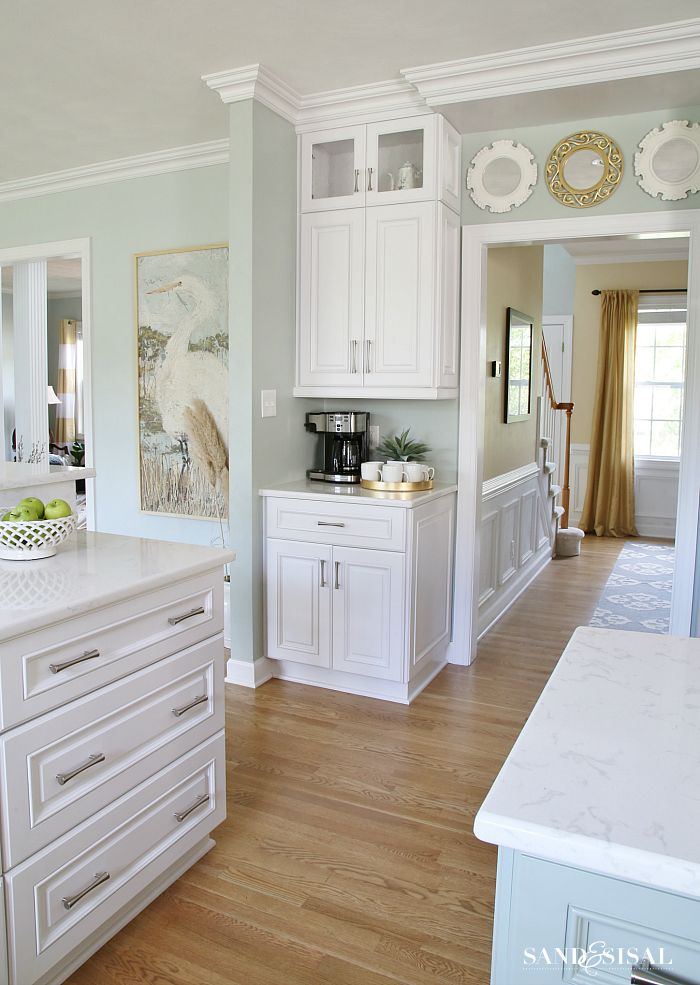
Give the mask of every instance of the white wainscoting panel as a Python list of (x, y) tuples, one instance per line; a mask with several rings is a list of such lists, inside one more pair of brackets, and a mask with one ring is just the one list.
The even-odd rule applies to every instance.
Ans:
[[(679, 462), (672, 460), (637, 458), (635, 462), (635, 521), (638, 532), (641, 536), (673, 539), (675, 535), (677, 510), (679, 471)], [(583, 508), (588, 478), (589, 444), (571, 444), (571, 507), (570, 526), (578, 525)]]
[(551, 558), (551, 547), (547, 525), (548, 519), (540, 488), (541, 474), (537, 463), (533, 463), (485, 482), (483, 486), (480, 527), (480, 551), (478, 629), (480, 638), (498, 620)]

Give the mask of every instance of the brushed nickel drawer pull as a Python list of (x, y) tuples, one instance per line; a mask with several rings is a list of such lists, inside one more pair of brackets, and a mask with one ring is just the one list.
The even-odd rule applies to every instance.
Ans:
[(181, 615), (168, 618), (168, 623), (172, 626), (179, 624), (179, 623), (197, 615), (205, 614), (205, 609), (200, 606), (194, 608), (186, 613), (181, 614)]
[(340, 562), (336, 561), (334, 563), (334, 569), (335, 573), (334, 578), (334, 589), (339, 591), (340, 587)]
[(326, 559), (320, 559), (320, 587), (323, 588), (327, 587), (326, 574)]
[(316, 525), (321, 526), (334, 527), (343, 528), (346, 524), (343, 522), (335, 522), (318, 520)]
[(681, 985), (681, 980), (675, 976), (656, 971), (652, 968), (648, 959), (643, 959), (631, 969), (630, 985)]
[(179, 717), (191, 709), (198, 705), (208, 701), (208, 695), (205, 694), (196, 696), (190, 703), (180, 708), (172, 708), (172, 714)]
[(65, 909), (69, 910), (89, 893), (110, 879), (110, 872), (100, 872), (95, 874), (93, 881), (75, 895), (69, 897), (67, 896), (62, 897), (62, 902)]
[(50, 671), (55, 674), (70, 667), (100, 656), (100, 651), (97, 649), (92, 649), (84, 652), (82, 655), (59, 663), (51, 663), (49, 666)]
[(93, 766), (105, 761), (105, 755), (101, 753), (96, 754), (91, 754), (86, 762), (72, 770), (64, 773), (60, 773), (56, 774), (56, 780), (60, 785), (64, 785), (73, 778)]
[(200, 807), (209, 802), (209, 794), (206, 793), (197, 798), (197, 799), (191, 806), (180, 812), (175, 812), (173, 816), (179, 823), (185, 820), (189, 815)]

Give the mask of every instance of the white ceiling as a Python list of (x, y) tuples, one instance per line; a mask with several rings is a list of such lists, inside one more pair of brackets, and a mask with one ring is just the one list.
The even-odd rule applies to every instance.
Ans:
[[(401, 68), (685, 19), (697, 15), (697, 0), (668, 0), (660, 7), (657, 0), (589, 0), (584, 4), (523, 3), (519, 0), (477, 4), (474, 0), (351, 0), (191, 0), (187, 3), (161, 0), (61, 0), (38, 0), (3, 5), (0, 60), (4, 80), (0, 86), (0, 131), (3, 135), (0, 182), (227, 136), (226, 107), (201, 82), (200, 75), (261, 62), (303, 94), (396, 78)], [(581, 116), (561, 107), (550, 112)]]

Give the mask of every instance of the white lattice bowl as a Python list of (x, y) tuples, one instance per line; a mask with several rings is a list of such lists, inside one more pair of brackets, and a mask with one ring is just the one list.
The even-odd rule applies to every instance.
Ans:
[(57, 553), (57, 547), (68, 539), (76, 530), (78, 518), (74, 513), (67, 517), (37, 521), (22, 521), (18, 522), (0, 521), (0, 559), (9, 560), (31, 560), (51, 557)]

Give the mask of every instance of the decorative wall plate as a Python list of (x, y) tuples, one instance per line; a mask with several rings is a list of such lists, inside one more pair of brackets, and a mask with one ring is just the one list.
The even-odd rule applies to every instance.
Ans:
[(547, 186), (553, 197), (566, 206), (574, 208), (586, 208), (597, 205), (609, 198), (619, 186), (624, 168), (623, 155), (618, 145), (607, 135), (597, 131), (580, 131), (566, 137), (554, 147), (547, 162), (545, 175)]
[(505, 213), (521, 205), (530, 197), (537, 179), (537, 166), (532, 152), (522, 144), (509, 140), (498, 140), (478, 151), (470, 163), (466, 179), (466, 184), (472, 199), (479, 208), (496, 213)]
[(651, 196), (660, 195), (662, 200), (670, 201), (683, 199), (700, 189), (700, 124), (675, 120), (666, 123), (646, 134), (639, 144), (640, 150), (635, 153), (634, 170), (639, 179), (639, 186)]

